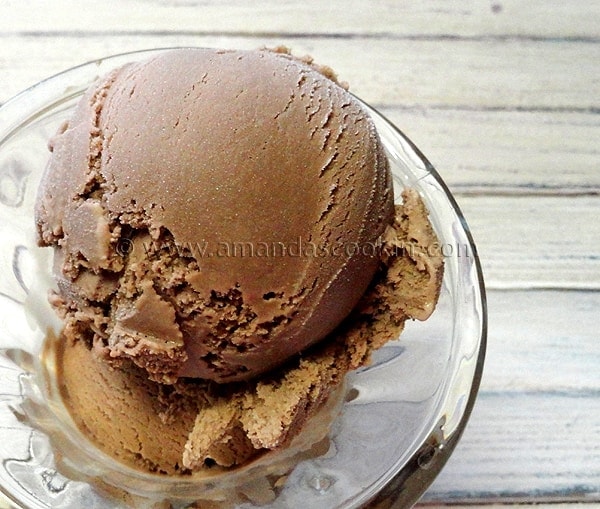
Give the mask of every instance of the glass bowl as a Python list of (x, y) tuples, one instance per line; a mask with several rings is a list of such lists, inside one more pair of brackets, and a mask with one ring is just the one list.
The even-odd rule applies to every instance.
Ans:
[[(435, 313), (425, 322), (408, 322), (401, 338), (390, 342), (374, 354), (373, 364), (348, 376), (347, 397), (329, 432), (329, 446), (321, 454), (300, 460), (279, 482), (232, 504), (237, 507), (310, 508), (409, 507), (424, 493), (451, 454), (466, 424), (477, 392), (483, 366), (486, 336), (486, 311), (484, 285), (475, 246), (458, 206), (436, 171), (410, 140), (376, 111), (365, 105), (374, 119), (390, 160), (397, 197), (405, 186), (416, 188), (426, 203), (446, 264), (441, 295)], [(12, 506), (34, 509), (51, 508), (188, 507), (194, 481), (161, 477), (135, 472), (105, 457), (72, 428), (52, 390), (52, 369), (40, 361), (48, 330), (60, 326), (46, 302), (46, 289), (52, 285), (47, 251), (35, 247), (33, 208), (38, 184), (48, 158), (47, 141), (70, 115), (81, 94), (97, 77), (126, 62), (145, 59), (162, 49), (113, 56), (76, 67), (33, 86), (0, 108), (0, 283), (0, 493)], [(71, 453), (55, 446), (55, 433), (66, 435)], [(209, 507), (233, 507), (225, 503)]]

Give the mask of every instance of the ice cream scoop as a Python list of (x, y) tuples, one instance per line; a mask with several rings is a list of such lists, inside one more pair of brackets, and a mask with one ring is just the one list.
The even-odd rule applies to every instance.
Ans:
[(289, 460), (321, 440), (344, 396), (342, 386), (347, 373), (369, 363), (372, 352), (400, 333), (407, 319), (427, 319), (439, 298), (443, 265), (427, 210), (416, 190), (404, 189), (395, 206), (387, 158), (366, 108), (340, 85), (332, 71), (281, 51), (233, 51), (185, 49), (157, 53), (152, 58), (116, 69), (92, 84), (49, 145), (52, 154), (37, 195), (36, 220), (40, 244), (53, 247), (56, 288), (49, 298), (65, 324), (57, 339), (47, 341), (47, 352), (63, 403), (77, 427), (93, 444), (119, 462), (138, 469), (164, 475), (213, 474), (283, 454), (286, 473)]
[(146, 370), (154, 381), (172, 382), (179, 377), (195, 377), (224, 382), (247, 380), (269, 370), (327, 336), (354, 308), (379, 267), (381, 239), (394, 218), (393, 194), (387, 161), (372, 121), (356, 99), (339, 84), (330, 70), (276, 51), (230, 51), (206, 49), (178, 49), (115, 70), (88, 90), (72, 117), (50, 143), (52, 154), (38, 197), (36, 215), (40, 243), (56, 247), (55, 266), (59, 289), (54, 301), (65, 317), (65, 334), (84, 338), (100, 356), (113, 361), (128, 359)]

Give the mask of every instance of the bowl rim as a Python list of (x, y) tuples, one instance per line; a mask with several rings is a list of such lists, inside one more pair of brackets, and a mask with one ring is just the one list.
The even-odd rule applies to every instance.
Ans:
[(471, 385), (463, 413), (455, 428), (448, 434), (444, 443), (433, 449), (429, 444), (425, 444), (413, 455), (404, 468), (388, 481), (377, 494), (367, 503), (366, 508), (375, 508), (388, 497), (395, 493), (393, 507), (403, 508), (413, 506), (430, 486), (447, 462), (463, 434), (472, 412), (481, 384), (487, 348), (488, 324), (488, 310), (485, 284), (481, 262), (475, 242), (465, 216), (448, 186), (430, 161), (409, 137), (383, 114), (357, 97), (357, 99), (378, 115), (412, 151), (423, 164), (428, 175), (432, 177), (443, 192), (459, 221), (473, 255), (474, 267), (477, 279), (477, 288), (481, 310), (481, 319), (476, 361)]

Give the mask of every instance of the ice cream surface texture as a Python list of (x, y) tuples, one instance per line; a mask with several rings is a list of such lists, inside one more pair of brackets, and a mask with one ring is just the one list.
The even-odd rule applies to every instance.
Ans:
[(367, 363), (373, 350), (397, 336), (407, 318), (427, 319), (439, 296), (443, 263), (440, 255), (429, 248), (437, 242), (423, 204), (415, 191), (405, 190), (401, 206), (395, 204), (388, 162), (373, 123), (361, 104), (339, 84), (331, 71), (280, 51), (226, 51), (206, 49), (183, 49), (164, 52), (145, 61), (124, 66), (99, 79), (82, 97), (71, 118), (50, 142), (51, 157), (38, 194), (36, 218), (40, 244), (54, 247), (57, 290), (50, 299), (64, 321), (58, 367), (64, 399), (80, 429), (104, 450), (127, 464), (164, 474), (188, 473), (216, 466), (232, 468), (264, 451), (285, 446), (318, 410), (348, 372)]
[(88, 91), (64, 131), (52, 141), (53, 154), (39, 200), (37, 219), (42, 242), (60, 247), (61, 295), (78, 314), (76, 328), (92, 335), (95, 347), (113, 358), (128, 357), (160, 381), (172, 381), (180, 375), (198, 377), (224, 382), (248, 379), (270, 369), (329, 334), (354, 307), (374, 275), (378, 262), (369, 246), (375, 246), (393, 217), (393, 197), (388, 167), (371, 120), (348, 92), (308, 64), (274, 51), (222, 51), (191, 49), (169, 52), (145, 62), (125, 66), (109, 74)]

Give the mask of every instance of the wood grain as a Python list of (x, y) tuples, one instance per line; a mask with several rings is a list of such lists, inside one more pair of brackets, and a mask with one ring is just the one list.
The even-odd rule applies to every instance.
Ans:
[(50, 32), (80, 32), (85, 35), (91, 32), (168, 32), (265, 34), (321, 34), (329, 37), (363, 35), (391, 38), (406, 37), (474, 37), (563, 38), (594, 39), (600, 36), (600, 28), (597, 22), (600, 12), (598, 1), (586, 2), (584, 7), (579, 0), (500, 0), (492, 1), (470, 0), (453, 1), (443, 0), (430, 0), (419, 2), (400, 2), (393, 0), (382, 0), (366, 3), (360, 0), (335, 0), (324, 3), (317, 0), (271, 0), (256, 2), (240, 0), (209, 1), (203, 0), (157, 0), (150, 2), (139, 0), (121, 0), (117, 10), (111, 2), (96, 2), (93, 8), (83, 8), (78, 0), (54, 0), (51, 4), (43, 0), (29, 0), (24, 8), (18, 0), (3, 0), (0, 13), (6, 22), (2, 30), (9, 32), (45, 31)]
[(470, 422), (459, 445), (443, 471), (426, 495), (425, 499), (471, 501), (534, 498), (557, 501), (582, 500), (599, 501), (598, 479), (600, 475), (600, 444), (594, 437), (600, 436), (600, 423), (590, 415), (600, 416), (600, 399), (597, 394), (587, 394), (519, 393), (480, 394)]
[(432, 509), (437, 508), (446, 508), (451, 507), (456, 508), (461, 507), (468, 507), (468, 509), (509, 509), (513, 508), (518, 509), (597, 509), (600, 505), (593, 502), (581, 502), (576, 500), (570, 503), (550, 502), (543, 502), (539, 501), (527, 503), (521, 500), (517, 500), (512, 503), (505, 499), (501, 502), (497, 503), (492, 502), (486, 503), (483, 501), (482, 503), (470, 502), (466, 505), (462, 505), (456, 501), (447, 503), (437, 501), (425, 500), (418, 503), (415, 507)]
[(298, 55), (312, 54), (318, 62), (333, 66), (343, 80), (348, 81), (357, 95), (377, 107), (390, 106), (477, 109), (508, 109), (595, 112), (600, 94), (600, 84), (594, 71), (600, 58), (600, 45), (577, 41), (562, 41), (560, 52), (555, 51), (554, 41), (434, 39), (413, 40), (397, 39), (296, 37), (292, 36), (268, 37), (214, 36), (178, 34), (150, 35), (143, 34), (110, 36), (91, 33), (83, 37), (78, 33), (53, 34), (4, 35), (1, 53), (0, 68), (4, 83), (1, 101), (42, 78), (83, 62), (113, 54), (139, 49), (190, 45), (232, 48), (251, 48), (284, 44), (293, 48)]
[(591, 113), (551, 111), (481, 110), (391, 107), (381, 109), (382, 113), (403, 130), (427, 156), (456, 194), (544, 194), (565, 195), (600, 194), (600, 174), (598, 170), (600, 158), (600, 115)]
[[(542, 393), (567, 394), (575, 397), (579, 394), (600, 396), (600, 349), (598, 345), (600, 326), (600, 291), (521, 291), (517, 290), (497, 291), (488, 291), (489, 323), (488, 345), (485, 368), (481, 388), (482, 392), (488, 394)], [(589, 415), (590, 423), (595, 418)]]
[(521, 196), (488, 195), (484, 196), (459, 196), (458, 201), (466, 217), (478, 247), (486, 283), (489, 288), (551, 288), (600, 290), (600, 196), (538, 196), (533, 199), (526, 195)]
[(600, 371), (600, 351), (598, 343), (600, 296), (597, 292), (526, 291), (493, 291), (488, 294), (490, 314), (490, 331), (486, 364), (479, 397), (462, 440), (440, 476), (427, 493), (424, 501), (433, 502), (450, 501), (459, 502), (532, 500), (551, 501), (600, 500)]

